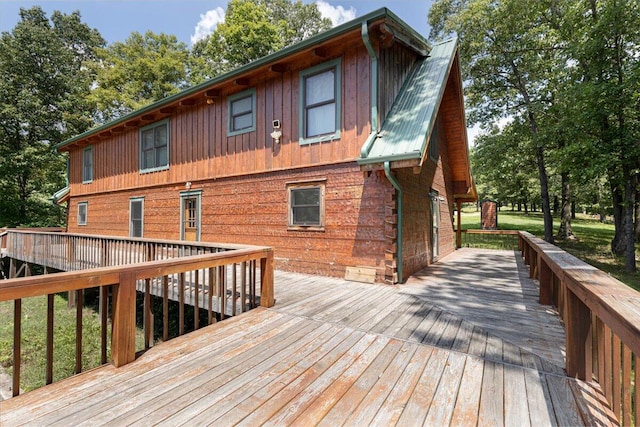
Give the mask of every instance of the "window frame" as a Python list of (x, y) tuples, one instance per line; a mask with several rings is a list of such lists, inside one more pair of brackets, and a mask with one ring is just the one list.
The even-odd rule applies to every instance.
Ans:
[[(133, 197), (128, 200), (130, 201), (129, 206), (129, 237), (135, 237), (140, 238), (144, 237), (144, 197)], [(141, 209), (140, 228), (140, 236), (134, 236), (133, 218), (132, 216), (133, 212), (133, 203), (141, 203)]]
[[(330, 141), (340, 139), (341, 133), (341, 105), (342, 101), (341, 94), (342, 90), (341, 83), (342, 78), (341, 73), (341, 57), (336, 59), (316, 65), (316, 66), (303, 70), (299, 74), (299, 91), (300, 95), (299, 104), (299, 144), (303, 145), (326, 141)], [(335, 113), (335, 131), (323, 134), (307, 137), (307, 112), (308, 108), (306, 104), (306, 79), (329, 71), (334, 68), (334, 91)], [(322, 104), (327, 105), (328, 103)]]
[[(326, 178), (321, 180), (287, 183), (287, 224), (288, 230), (295, 231), (324, 231), (326, 223), (325, 212)], [(319, 201), (318, 205), (319, 213), (319, 223), (306, 225), (294, 223), (294, 210), (295, 206), (292, 205), (293, 199), (293, 193), (297, 190), (315, 189), (313, 188), (319, 188)]]
[[(94, 174), (94, 166), (93, 147), (91, 144), (83, 149), (82, 162), (82, 183), (87, 184), (93, 182)], [(90, 168), (87, 168), (86, 157), (89, 152), (90, 160)], [(90, 175), (87, 179), (87, 169)]]
[[(87, 226), (88, 220), (88, 201), (83, 201), (85, 202), (80, 202), (78, 203), (77, 222), (78, 226)], [(84, 221), (81, 220), (81, 207), (85, 208), (84, 209)]]
[[(256, 88), (251, 88), (227, 97), (227, 136), (233, 136), (256, 131)], [(233, 108), (233, 104), (238, 101), (242, 100), (251, 97), (251, 126), (237, 130), (233, 128), (233, 124), (234, 118), (248, 114), (248, 112), (243, 112), (242, 114), (232, 115)]]
[[(170, 161), (170, 124), (169, 119), (164, 119), (140, 128), (139, 135), (139, 163), (140, 173), (147, 173), (169, 169)], [(166, 133), (167, 137), (166, 139), (167, 161), (166, 165), (148, 167), (144, 168), (144, 162), (143, 133), (149, 130), (154, 129), (161, 126), (166, 126)], [(156, 147), (154, 137), (154, 159), (155, 157)]]

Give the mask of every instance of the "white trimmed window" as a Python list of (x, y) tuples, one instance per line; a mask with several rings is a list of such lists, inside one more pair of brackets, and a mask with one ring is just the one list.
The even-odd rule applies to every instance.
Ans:
[(341, 74), (340, 70), (341, 60), (337, 59), (300, 72), (300, 143), (305, 144), (340, 138), (340, 96)]
[(231, 136), (248, 132), (255, 131), (256, 92), (255, 89), (250, 89), (228, 97), (228, 136)]
[(141, 128), (140, 133), (140, 168), (141, 172), (150, 172), (169, 168), (169, 120), (164, 120)]
[(88, 202), (82, 202), (78, 203), (78, 225), (84, 226), (87, 225)]
[(325, 187), (324, 183), (301, 183), (299, 184), (292, 184), (288, 186), (288, 205), (289, 209), (288, 220), (288, 226), (292, 229), (314, 229), (318, 230), (323, 229), (325, 223), (324, 210)]
[(139, 197), (130, 199), (130, 237), (143, 237), (144, 225), (144, 199)]
[(89, 146), (83, 149), (83, 166), (82, 183), (89, 183), (93, 181), (93, 146)]

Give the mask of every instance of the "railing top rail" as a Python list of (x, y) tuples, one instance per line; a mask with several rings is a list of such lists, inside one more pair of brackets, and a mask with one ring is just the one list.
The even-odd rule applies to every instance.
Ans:
[(158, 277), (182, 272), (202, 269), (264, 258), (273, 250), (268, 247), (242, 248), (234, 251), (189, 256), (185, 257), (106, 267), (44, 275), (9, 279), (0, 282), (0, 302), (4, 301), (68, 291), (115, 284), (119, 283), (121, 274), (133, 274), (136, 280)]
[(476, 229), (461, 229), (461, 232), (465, 233), (476, 234), (495, 234), (514, 235), (518, 235), (520, 231), (516, 230), (496, 230)]
[(640, 354), (640, 293), (620, 281), (553, 245), (527, 232), (520, 232), (520, 236), (538, 253), (545, 263), (590, 310), (594, 313), (636, 354)]
[(65, 233), (58, 232), (54, 233), (47, 231), (39, 231), (32, 229), (7, 229), (8, 233), (32, 234), (41, 235), (47, 235), (52, 234), (72, 237), (96, 239), (113, 241), (130, 242), (142, 243), (163, 244), (181, 246), (186, 246), (208, 248), (216, 248), (233, 250), (237, 249), (254, 248), (264, 248), (260, 246), (227, 243), (173, 240), (157, 239), (115, 236), (85, 234)]

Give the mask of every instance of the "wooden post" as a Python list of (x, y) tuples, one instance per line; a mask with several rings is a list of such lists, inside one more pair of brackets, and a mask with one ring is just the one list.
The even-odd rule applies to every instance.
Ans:
[(540, 281), (540, 291), (539, 300), (540, 304), (547, 305), (552, 305), (553, 301), (552, 294), (552, 288), (553, 276), (552, 271), (544, 260), (541, 259), (539, 269)]
[(113, 293), (113, 322), (112, 345), (112, 359), (113, 363), (117, 368), (135, 360), (135, 340), (136, 322), (135, 315), (136, 293), (136, 281), (134, 273), (130, 272), (124, 272), (119, 275), (119, 284), (114, 286)]
[(457, 224), (456, 235), (457, 233), (456, 240), (456, 247), (457, 249), (461, 248), (461, 240), (462, 236), (461, 229), (461, 202), (457, 201)]
[(566, 370), (568, 375), (583, 380), (591, 380), (591, 378), (587, 378), (587, 372), (591, 372), (591, 368), (587, 368), (586, 363), (592, 359), (586, 357), (587, 352), (591, 353), (592, 349), (591, 335), (590, 332), (591, 326), (590, 309), (572, 292), (568, 289), (566, 293), (567, 303), (567, 308), (565, 329), (566, 333)]
[(274, 282), (273, 259), (273, 250), (268, 250), (265, 257), (260, 259), (261, 290), (260, 301), (260, 305), (263, 307), (271, 307), (275, 304), (274, 297)]

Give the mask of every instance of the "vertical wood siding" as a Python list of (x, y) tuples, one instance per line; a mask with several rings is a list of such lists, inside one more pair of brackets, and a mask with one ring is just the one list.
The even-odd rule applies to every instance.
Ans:
[[(341, 92), (341, 139), (306, 145), (299, 145), (299, 71), (334, 58), (305, 57), (294, 70), (283, 73), (270, 73), (270, 77), (259, 80), (255, 86), (256, 92), (256, 131), (227, 137), (227, 97), (248, 88), (230, 85), (211, 106), (202, 99), (194, 106), (180, 106), (169, 118), (169, 134), (170, 166), (168, 170), (146, 173), (139, 172), (139, 128), (133, 127), (94, 143), (94, 179), (92, 183), (82, 184), (82, 147), (74, 147), (70, 153), (70, 172), (71, 194), (76, 195), (97, 193), (119, 189), (129, 189), (218, 178), (355, 160), (359, 155), (361, 147), (370, 132), (369, 114), (370, 108), (370, 60), (365, 48), (361, 46), (348, 49), (342, 56), (341, 70), (343, 86)], [(282, 136), (280, 144), (275, 144), (270, 135), (274, 118), (282, 122)]]
[(379, 58), (379, 82), (378, 86), (379, 102), (378, 101), (379, 109), (380, 124), (383, 123), (395, 100), (408, 74), (413, 70), (417, 57), (416, 53), (401, 44), (394, 43), (391, 47), (380, 49)]

